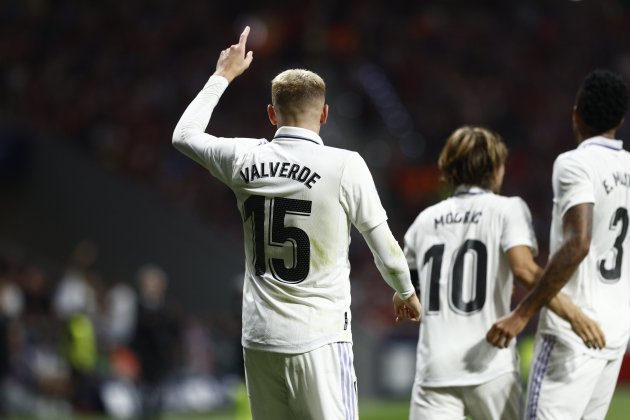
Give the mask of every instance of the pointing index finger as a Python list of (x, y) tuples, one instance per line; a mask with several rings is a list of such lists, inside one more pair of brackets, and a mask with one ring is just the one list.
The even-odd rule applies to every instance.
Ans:
[(239, 40), (239, 45), (243, 47), (245, 47), (246, 42), (250, 31), (250, 27), (248, 26), (247, 25), (241, 34)]

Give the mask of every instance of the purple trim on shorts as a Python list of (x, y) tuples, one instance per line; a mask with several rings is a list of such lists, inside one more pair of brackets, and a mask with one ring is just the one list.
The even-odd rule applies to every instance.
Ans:
[(528, 398), (526, 414), (526, 418), (530, 420), (536, 420), (537, 415), (537, 411), (542, 383), (547, 370), (551, 353), (556, 341), (555, 336), (545, 335), (542, 339), (541, 352), (537, 355), (530, 380), (530, 388), (528, 394)]
[(345, 379), (346, 373), (344, 367), (344, 363), (342, 351), (342, 343), (336, 343), (338, 352), (339, 360), (339, 365), (341, 377), (341, 384), (342, 404), (343, 402), (345, 416), (343, 417), (347, 420), (349, 416), (348, 409), (347, 399), (345, 391)]
[(338, 352), (341, 377), (341, 391), (345, 417), (346, 420), (353, 420), (356, 418), (355, 407), (355, 399), (354, 386), (352, 374), (352, 370), (353, 362), (351, 354), (349, 350), (350, 343), (340, 343), (336, 343)]

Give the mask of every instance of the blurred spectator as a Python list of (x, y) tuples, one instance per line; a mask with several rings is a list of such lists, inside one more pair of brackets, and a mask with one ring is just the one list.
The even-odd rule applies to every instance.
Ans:
[(180, 322), (173, 308), (166, 299), (166, 292), (168, 285), (167, 275), (160, 267), (153, 265), (146, 265), (139, 269), (137, 277), (138, 291), (139, 291), (137, 320), (131, 346), (140, 361), (140, 388), (142, 399), (142, 418), (156, 418), (162, 410), (162, 389), (168, 376), (173, 374), (180, 354)]
[(95, 244), (87, 239), (78, 243), (72, 254), (66, 271), (57, 286), (54, 296), (54, 306), (56, 314), (62, 319), (67, 319), (77, 313), (81, 313), (93, 318), (96, 314), (97, 310), (97, 299), (96, 292), (92, 284), (95, 274), (90, 271), (90, 267), (96, 259), (98, 254), (98, 250)]
[(71, 254), (66, 270), (56, 288), (53, 301), (56, 314), (63, 325), (63, 335), (61, 339), (61, 345), (62, 351), (71, 373), (71, 400), (75, 410), (82, 412), (93, 412), (103, 410), (99, 395), (100, 382), (96, 372), (96, 366), (98, 357), (97, 338), (95, 324), (97, 313), (97, 294), (93, 285), (97, 276), (91, 269), (98, 255), (98, 248), (92, 241), (84, 240), (78, 243)]
[(212, 336), (208, 329), (198, 317), (193, 316), (189, 316), (184, 329), (182, 340), (182, 357), (185, 362), (185, 373), (194, 376), (206, 376), (214, 373), (214, 350)]
[(134, 332), (136, 321), (138, 304), (135, 290), (128, 284), (122, 282), (118, 282), (111, 286), (106, 295), (103, 331), (103, 339), (105, 348), (111, 349), (118, 347), (124, 347), (128, 345)]

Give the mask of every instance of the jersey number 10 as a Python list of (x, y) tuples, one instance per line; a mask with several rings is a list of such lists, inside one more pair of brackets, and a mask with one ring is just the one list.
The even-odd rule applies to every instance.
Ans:
[[(257, 277), (266, 274), (268, 263), (273, 277), (278, 280), (288, 283), (300, 283), (308, 276), (310, 267), (310, 241), (308, 235), (302, 229), (292, 226), (285, 226), (285, 216), (289, 214), (308, 217), (311, 213), (312, 201), (284, 198), (280, 197), (269, 198), (252, 194), (244, 203), (243, 216), (244, 223), (252, 217), (252, 231), (254, 258), (253, 264)], [(268, 262), (266, 256), (266, 245), (273, 247), (284, 247), (288, 241), (292, 247), (293, 253), (293, 260), (291, 266), (287, 267), (284, 259), (270, 257)], [(265, 203), (269, 201), (269, 232), (268, 243), (265, 242)]]
[[(464, 241), (463, 245), (457, 250), (449, 279), (450, 301), (455, 311), (466, 315), (474, 313), (482, 309), (486, 300), (487, 274), (487, 249), (484, 243), (478, 240), (470, 239)], [(430, 262), (429, 272), (428, 297), (428, 313), (437, 313), (440, 309), (440, 278), (445, 248), (445, 244), (435, 244), (424, 255), (423, 266)], [(474, 267), (473, 280), (475, 293), (473, 299), (465, 302), (463, 293), (464, 275), (464, 260), (468, 253), (472, 253), (476, 256)]]

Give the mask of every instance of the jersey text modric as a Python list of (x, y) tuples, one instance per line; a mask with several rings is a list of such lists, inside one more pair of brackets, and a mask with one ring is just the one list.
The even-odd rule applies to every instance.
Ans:
[(479, 220), (482, 215), (482, 211), (467, 211), (463, 213), (450, 212), (443, 214), (438, 217), (434, 218), (434, 228), (436, 229), (440, 226), (463, 223), (464, 224), (470, 223), (475, 224), (479, 223)]

